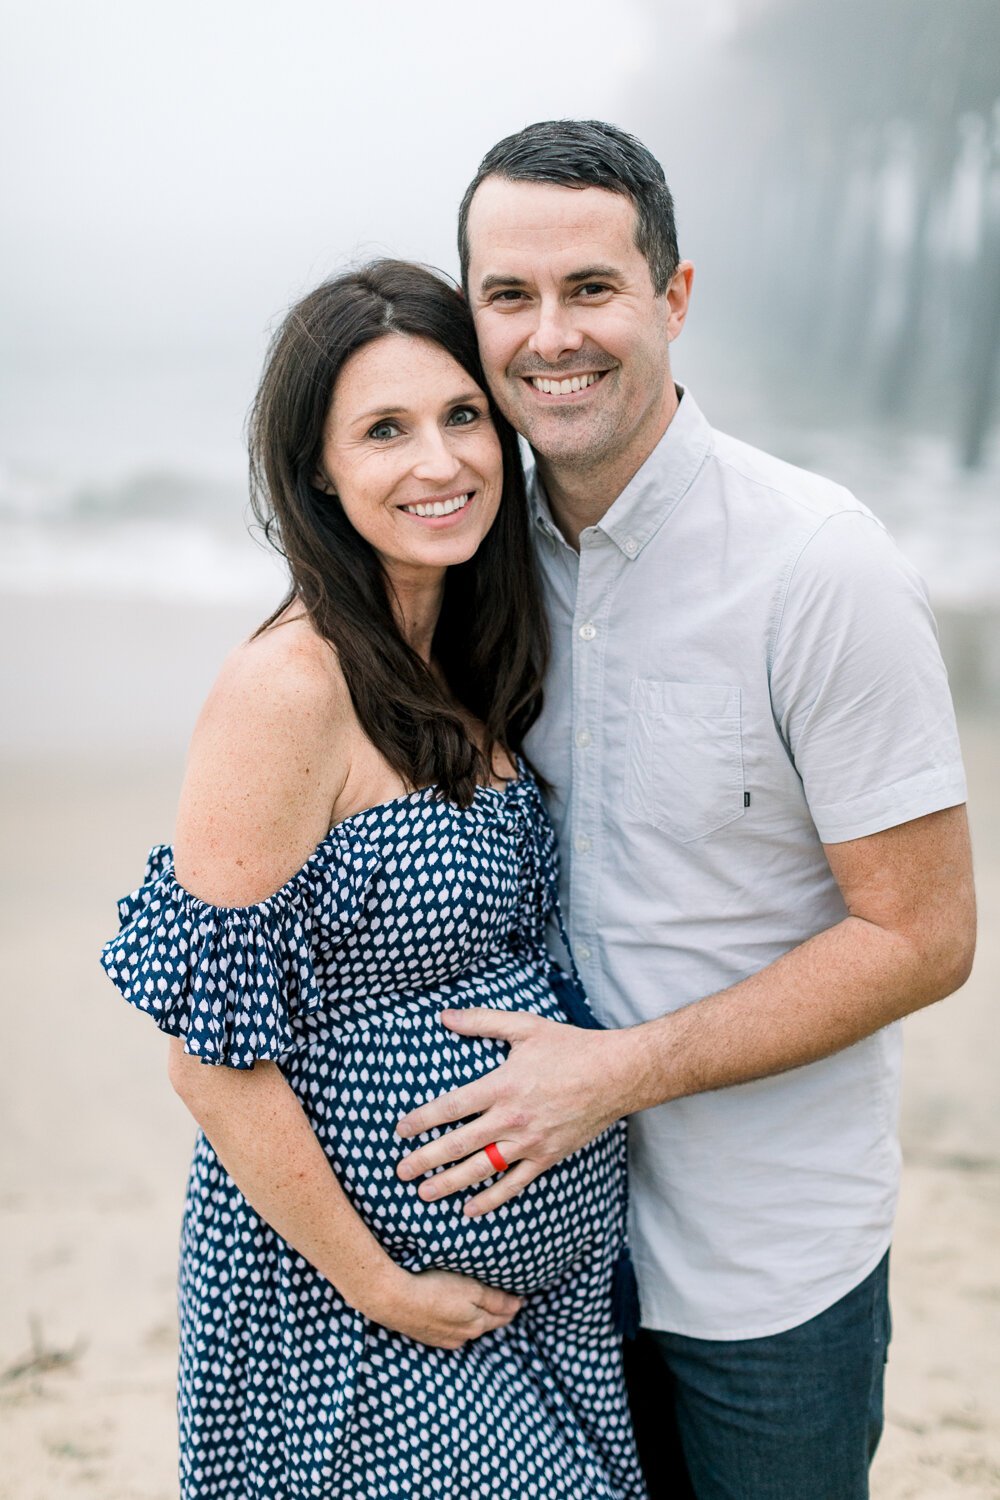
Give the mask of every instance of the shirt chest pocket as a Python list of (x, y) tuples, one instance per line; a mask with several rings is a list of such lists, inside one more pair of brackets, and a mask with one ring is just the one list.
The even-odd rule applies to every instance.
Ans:
[(740, 688), (734, 686), (694, 684), (637, 678), (631, 684), (626, 752), (625, 813), (666, 831), (681, 843), (701, 838), (742, 816), (745, 810)]

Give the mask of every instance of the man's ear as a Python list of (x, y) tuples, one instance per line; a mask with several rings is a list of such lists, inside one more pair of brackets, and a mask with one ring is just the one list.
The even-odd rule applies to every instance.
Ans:
[(694, 265), (689, 261), (681, 261), (666, 290), (668, 339), (672, 341), (679, 335), (684, 325), (689, 307), (694, 274)]

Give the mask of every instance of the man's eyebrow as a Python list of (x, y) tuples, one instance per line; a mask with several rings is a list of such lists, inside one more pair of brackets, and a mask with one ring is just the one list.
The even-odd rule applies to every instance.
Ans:
[(527, 283), (522, 279), (517, 277), (498, 274), (491, 274), (484, 277), (480, 285), (480, 292), (485, 293), (501, 287), (514, 289), (524, 287)]
[[(564, 284), (575, 284), (595, 280), (618, 279), (622, 274), (619, 268), (609, 265), (591, 265), (568, 273), (562, 279)], [(494, 273), (484, 277), (480, 285), (480, 293), (485, 294), (496, 289), (522, 289), (528, 284), (524, 279), (513, 275), (508, 276)]]
[(562, 280), (567, 283), (577, 283), (595, 280), (614, 279), (620, 277), (621, 273), (620, 269), (609, 265), (592, 265), (568, 274)]

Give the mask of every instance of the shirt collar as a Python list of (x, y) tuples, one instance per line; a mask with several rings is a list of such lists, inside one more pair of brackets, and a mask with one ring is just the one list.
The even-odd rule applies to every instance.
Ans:
[[(615, 544), (627, 559), (634, 560), (660, 528), (690, 487), (712, 448), (712, 430), (689, 391), (678, 385), (679, 405), (667, 429), (644, 463), (615, 500), (597, 525)], [(547, 497), (535, 467), (529, 474), (529, 496), (536, 526), (552, 540), (565, 546), (565, 541), (552, 519)]]

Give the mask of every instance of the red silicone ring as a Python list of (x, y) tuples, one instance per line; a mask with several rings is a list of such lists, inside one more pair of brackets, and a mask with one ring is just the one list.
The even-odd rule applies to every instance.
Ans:
[(507, 1170), (509, 1165), (504, 1159), (496, 1144), (497, 1143), (490, 1143), (484, 1149), (489, 1160), (494, 1167), (499, 1172), (503, 1172)]

